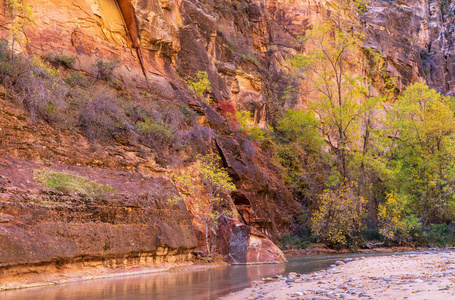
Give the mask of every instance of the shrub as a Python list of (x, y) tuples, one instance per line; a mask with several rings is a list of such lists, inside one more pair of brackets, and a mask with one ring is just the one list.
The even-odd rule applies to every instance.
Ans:
[(2, 84), (5, 88), (12, 89), (15, 84), (23, 77), (31, 76), (31, 69), (30, 65), (32, 60), (23, 56), (24, 55), (15, 56), (13, 61), (12, 59), (11, 52), (8, 46), (8, 41), (2, 40), (0, 43), (0, 79)]
[(215, 106), (215, 108), (219, 114), (227, 120), (232, 123), (236, 123), (238, 122), (237, 117), (237, 111), (233, 104), (228, 100), (220, 100)]
[(35, 170), (33, 179), (38, 183), (44, 186), (57, 191), (78, 193), (86, 195), (92, 198), (98, 198), (103, 196), (107, 193), (116, 193), (116, 191), (110, 187), (103, 185), (99, 184), (84, 177), (77, 176), (69, 173), (52, 171), (50, 170)]
[(34, 119), (40, 118), (50, 122), (64, 122), (63, 113), (67, 106), (64, 100), (64, 96), (66, 91), (65, 85), (60, 80), (58, 71), (50, 65), (38, 59), (21, 55), (15, 55), (13, 61), (6, 41), (0, 42), (0, 82), (6, 88), (8, 97), (22, 106), (30, 115)]
[(243, 59), (252, 63), (253, 63), (253, 64), (258, 66), (259, 65), (259, 61), (256, 55), (252, 54), (253, 53), (249, 53), (242, 56)]
[(88, 87), (89, 86), (91, 82), (90, 81), (85, 74), (77, 72), (73, 72), (63, 80), (69, 85), (73, 87), (78, 86), (84, 87)]
[(440, 224), (430, 224), (430, 227), (422, 231), (421, 235), (425, 244), (430, 247), (444, 247), (451, 246), (455, 245), (455, 241), (454, 230), (453, 226), (449, 226), (444, 223)]
[(316, 242), (316, 238), (312, 236), (309, 228), (302, 226), (291, 232), (293, 233), (282, 237), (280, 245), (280, 248), (284, 250), (287, 249), (304, 249), (310, 245), (312, 243)]
[(137, 101), (133, 103), (125, 103), (124, 109), (127, 116), (136, 131), (139, 135), (140, 142), (161, 152), (172, 148), (167, 147), (181, 148), (182, 144), (185, 144), (185, 131), (194, 124), (195, 117), (196, 113), (191, 110), (186, 104), (182, 104), (178, 105), (167, 101), (152, 101), (148, 100), (144, 103)]
[(206, 93), (211, 90), (211, 82), (209, 81), (207, 72), (203, 71), (198, 71), (196, 74), (196, 80), (194, 80), (187, 78), (187, 82), (189, 85), (192, 91), (199, 97), (207, 101), (207, 102), (211, 102), (209, 98), (204, 96)]
[(319, 197), (319, 208), (312, 216), (311, 221), (313, 234), (319, 238), (319, 239), (334, 245), (345, 246), (349, 244), (357, 245), (356, 237), (360, 232), (362, 225), (362, 220), (366, 212), (365, 207), (366, 200), (355, 193), (356, 184), (352, 183), (345, 183), (336, 190), (329, 189), (325, 190)]
[(102, 140), (120, 134), (128, 125), (124, 111), (117, 102), (116, 95), (112, 92), (106, 89), (99, 89), (91, 94), (88, 99), (81, 99), (83, 102), (79, 110), (79, 124), (81, 127), (85, 136), (91, 140), (101, 139)]
[(141, 123), (140, 127), (142, 132), (147, 135), (151, 138), (155, 140), (162, 141), (170, 141), (173, 137), (172, 127), (162, 121), (154, 122), (152, 118), (147, 117), (143, 123)]
[(103, 80), (107, 81), (111, 81), (114, 79), (113, 74), (114, 70), (119, 67), (121, 62), (120, 60), (110, 61), (103, 61), (102, 59), (98, 58), (95, 64), (93, 64), (97, 69), (96, 74), (97, 78)]
[(184, 122), (190, 124), (191, 124), (195, 122), (197, 115), (197, 113), (190, 108), (187, 104), (179, 104), (178, 107), (183, 116), (182, 120), (186, 121)]
[(59, 55), (55, 55), (51, 53), (49, 53), (43, 58), (47, 61), (53, 64), (57, 65), (61, 65), (68, 68), (72, 66), (76, 60), (76, 57), (74, 56), (68, 56), (63, 54)]
[(57, 55), (56, 57), (55, 55), (55, 61), (62, 65), (67, 67), (71, 67), (72, 63), (73, 65), (76, 60), (76, 57), (72, 56), (61, 55)]

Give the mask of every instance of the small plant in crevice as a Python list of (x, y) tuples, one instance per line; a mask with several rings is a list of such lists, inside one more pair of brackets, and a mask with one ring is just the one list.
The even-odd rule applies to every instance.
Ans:
[(195, 75), (195, 79), (193, 79), (187, 78), (186, 80), (191, 90), (195, 95), (209, 103), (210, 102), (210, 98), (206, 95), (211, 89), (212, 88), (211, 83), (208, 77), (208, 73), (205, 71), (198, 71)]
[(68, 68), (72, 67), (76, 60), (76, 57), (74, 56), (70, 56), (62, 54), (58, 55), (54, 55), (53, 53), (49, 53), (43, 58), (46, 60), (51, 63), (56, 65), (60, 65)]
[(256, 55), (252, 53), (249, 53), (242, 56), (243, 59), (252, 63), (257, 66), (261, 65), (260, 64), (259, 60)]
[(113, 81), (114, 79), (114, 70), (119, 67), (120, 67), (121, 61), (119, 60), (109, 61), (105, 61), (100, 58), (98, 58), (94, 64), (92, 65), (96, 67), (96, 77), (101, 80), (108, 81)]
[(274, 143), (272, 135), (274, 131), (269, 126), (261, 127), (257, 124), (255, 124), (250, 111), (237, 111), (236, 118), (238, 120), (238, 124), (240, 132), (244, 134), (248, 138), (253, 141), (263, 150), (269, 148), (273, 148)]
[(232, 127), (237, 128), (238, 126), (237, 111), (235, 107), (231, 102), (230, 100), (220, 100), (215, 106), (215, 110), (223, 117), (227, 120)]

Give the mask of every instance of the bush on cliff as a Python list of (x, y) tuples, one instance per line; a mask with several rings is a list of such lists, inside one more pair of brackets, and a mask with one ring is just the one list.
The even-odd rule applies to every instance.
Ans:
[[(224, 203), (225, 204), (231, 192), (236, 190), (236, 187), (229, 175), (226, 169), (219, 166), (221, 159), (217, 154), (213, 153), (204, 156), (198, 155), (195, 162), (187, 171), (188, 173), (180, 175), (174, 175), (174, 180), (183, 191), (183, 196), (188, 201), (192, 201), (196, 203), (198, 209), (202, 211), (203, 220), (205, 227), (205, 239), (207, 255), (211, 255), (211, 243), (210, 230), (216, 223), (220, 216), (224, 213), (229, 215), (234, 212), (221, 206)], [(181, 201), (182, 197), (174, 197), (168, 201)]]
[(64, 192), (72, 193), (76, 193), (86, 195), (91, 198), (98, 198), (104, 196), (109, 193), (115, 193), (115, 190), (108, 186), (102, 185), (96, 182), (90, 180), (84, 177), (79, 176), (72, 174), (63, 172), (59, 172), (48, 170), (38, 170), (38, 169), (34, 171), (34, 175), (33, 179), (38, 183), (53, 190)]

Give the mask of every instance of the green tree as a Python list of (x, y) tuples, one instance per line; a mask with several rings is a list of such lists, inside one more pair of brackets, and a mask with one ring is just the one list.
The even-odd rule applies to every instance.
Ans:
[(444, 96), (422, 83), (416, 83), (405, 90), (389, 113), (390, 120), (389, 129), (386, 133), (392, 141), (388, 150), (389, 158), (388, 167), (390, 171), (389, 186), (410, 198), (410, 204), (414, 212), (421, 218), (423, 225), (427, 225), (432, 222), (452, 222), (455, 216), (455, 132), (454, 103), (452, 98)]
[(406, 196), (398, 195), (393, 191), (387, 194), (386, 199), (384, 203), (379, 204), (378, 209), (378, 220), (380, 233), (388, 240), (402, 244), (409, 243), (411, 239), (410, 233), (413, 228), (419, 227), (420, 223), (416, 215), (412, 214), (411, 210), (409, 206), (409, 202)]
[(315, 195), (322, 191), (324, 182), (324, 178), (327, 172), (329, 159), (325, 151), (323, 151), (324, 142), (317, 128), (318, 122), (313, 111), (295, 110), (288, 110), (282, 119), (278, 121), (277, 127), (278, 139), (276, 155), (279, 163), (283, 168), (285, 180), (299, 198), (308, 205), (312, 205), (315, 199)]
[[(214, 206), (227, 201), (226, 198), (232, 191), (237, 190), (226, 169), (219, 167), (220, 157), (216, 154), (212, 153), (204, 156), (198, 155), (195, 162), (188, 170), (188, 174), (178, 175), (174, 176), (175, 182), (184, 189), (183, 197), (187, 198), (188, 201), (195, 201), (202, 214), (205, 227), (205, 241), (207, 249), (207, 255), (211, 254), (211, 241), (209, 235), (209, 227), (214, 225), (223, 212), (229, 214), (234, 213), (228, 209), (224, 209), (221, 211), (214, 210)], [(178, 201), (183, 198), (178, 197), (169, 200), (172, 201)]]
[[(375, 157), (376, 138), (380, 129), (376, 121), (380, 112), (379, 105), (385, 98), (377, 95), (377, 91), (388, 91), (389, 87), (384, 77), (384, 66), (380, 55), (364, 47), (365, 36), (358, 21), (359, 13), (365, 9), (365, 1), (336, 0), (325, 3), (330, 12), (324, 22), (314, 25), (301, 39), (304, 52), (294, 56), (289, 61), (291, 75), (301, 79), (300, 94), (309, 99), (308, 109), (315, 113), (316, 127), (326, 144), (330, 159), (325, 160), (329, 168), (326, 173), (325, 186), (334, 189), (340, 188), (340, 193), (345, 192), (347, 182), (357, 182), (349, 189), (356, 189), (356, 195), (366, 197), (369, 201), (370, 223), (374, 223), (376, 216), (376, 197), (374, 188), (377, 181)], [(322, 202), (318, 206), (325, 206)], [(320, 201), (325, 197), (320, 196)]]
[(355, 74), (356, 65), (363, 64), (361, 47), (364, 37), (361, 33), (351, 26), (347, 27), (346, 23), (343, 17), (343, 9), (339, 8), (335, 17), (313, 27), (302, 39), (305, 49), (305, 53), (293, 57), (290, 61), (292, 72), (296, 72), (305, 83), (312, 88), (306, 94), (317, 99), (308, 105), (317, 114), (320, 121), (318, 126), (332, 152), (336, 157), (337, 171), (342, 175), (339, 177), (349, 179), (349, 154), (358, 147), (359, 135), (362, 117), (368, 111), (375, 107), (378, 99), (369, 96), (366, 78)]

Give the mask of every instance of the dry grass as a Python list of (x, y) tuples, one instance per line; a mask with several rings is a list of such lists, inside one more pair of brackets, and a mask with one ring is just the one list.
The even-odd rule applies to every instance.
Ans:
[(84, 177), (79, 176), (72, 174), (63, 172), (59, 172), (48, 170), (35, 170), (33, 179), (38, 183), (44, 186), (53, 190), (71, 193), (76, 193), (86, 195), (91, 198), (99, 198), (108, 194), (112, 194), (117, 192), (114, 189), (108, 186), (102, 185), (96, 182), (90, 180)]

